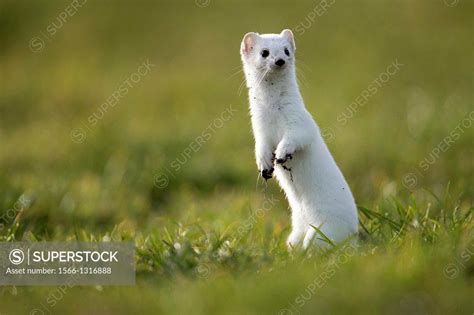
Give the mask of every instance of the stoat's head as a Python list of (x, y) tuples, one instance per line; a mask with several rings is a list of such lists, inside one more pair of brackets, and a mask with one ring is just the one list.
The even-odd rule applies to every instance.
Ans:
[(241, 57), (244, 65), (246, 78), (260, 76), (265, 74), (274, 75), (280, 75), (293, 70), (294, 66), (294, 60), (295, 46), (293, 33), (290, 29), (285, 29), (279, 34), (260, 34), (252, 32), (245, 34), (241, 44)]

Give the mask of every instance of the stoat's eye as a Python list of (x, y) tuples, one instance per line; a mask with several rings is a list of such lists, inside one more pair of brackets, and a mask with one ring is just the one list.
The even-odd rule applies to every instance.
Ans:
[(265, 49), (261, 51), (261, 55), (264, 59), (265, 58), (269, 56), (269, 50)]
[(286, 48), (284, 49), (284, 53), (288, 56), (290, 56), (289, 50)]

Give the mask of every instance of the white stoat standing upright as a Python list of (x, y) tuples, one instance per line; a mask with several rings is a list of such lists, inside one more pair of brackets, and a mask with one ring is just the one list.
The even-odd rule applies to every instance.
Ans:
[(268, 180), (275, 173), (279, 183), (285, 192), (292, 211), (292, 230), (286, 242), (290, 248), (300, 244), (306, 249), (311, 242), (327, 245), (310, 225), (318, 228), (333, 241), (341, 242), (358, 231), (358, 218), (355, 204), (350, 188), (328, 149), (312, 116), (305, 108), (297, 83), (295, 68), (295, 46), (293, 33), (289, 30), (285, 30), (278, 34), (258, 34), (253, 32), (245, 34), (241, 46), (241, 54), (249, 95), (252, 124), (255, 141), (256, 162), (261, 176)]

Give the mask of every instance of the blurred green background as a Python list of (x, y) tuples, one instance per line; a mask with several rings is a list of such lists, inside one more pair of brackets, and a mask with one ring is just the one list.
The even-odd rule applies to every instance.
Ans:
[[(140, 1), (77, 0), (75, 10), (69, 1), (0, 1), (0, 213), (3, 223), (0, 232), (4, 239), (60, 240), (99, 239), (105, 234), (125, 239), (162, 233), (165, 225), (198, 223), (204, 230), (224, 232), (228, 226), (237, 224), (269, 194), (280, 199), (260, 223), (256, 233), (263, 236), (268, 229), (280, 236), (278, 248), (282, 254), (289, 225), (287, 204), (274, 179), (267, 184), (257, 180), (246, 90), (238, 92), (243, 79), (239, 51), (240, 42), (245, 32), (278, 33), (286, 27), (295, 30), (300, 87), (307, 107), (322, 129), (335, 131), (328, 144), (348, 181), (358, 204), (371, 208), (383, 207), (392, 197), (403, 202), (412, 198), (425, 205), (449, 191), (458, 210), (472, 209), (474, 164), (473, 159), (473, 128), (464, 128), (462, 134), (423, 171), (418, 164), (425, 159), (433, 160), (431, 153), (473, 109), (474, 0), (386, 1), (220, 1), (216, 0)], [(190, 298), (197, 313), (264, 313), (282, 291), (296, 291), (303, 270), (286, 283), (269, 285), (281, 292), (270, 298), (263, 284), (256, 287), (251, 279), (232, 284), (232, 277), (211, 284), (189, 283), (179, 275), (164, 284), (161, 276), (144, 276), (140, 283), (160, 282), (164, 291), (120, 289), (110, 292), (109, 299), (143, 299), (143, 309), (132, 302), (120, 310), (150, 311), (144, 306), (158, 302), (153, 297), (163, 293), (160, 303), (164, 311), (180, 313), (181, 298)], [(314, 308), (324, 313), (337, 313), (333, 306), (341, 302), (341, 311), (357, 309), (357, 299), (374, 299), (373, 310), (383, 309), (390, 294), (359, 291), (355, 298), (336, 284), (325, 293), (328, 303)], [(403, 66), (343, 125), (336, 119), (396, 59)], [(93, 126), (87, 119), (146, 61), (155, 65)], [(426, 306), (435, 300), (441, 282), (427, 285), (431, 290), (417, 292), (418, 282), (394, 277), (392, 293), (406, 290), (406, 285), (423, 296), (426, 313), (438, 312)], [(236, 112), (187, 158), (182, 154), (229, 106)], [(98, 292), (75, 288), (78, 292), (68, 295), (69, 302), (59, 307), (75, 304), (77, 314), (89, 313), (97, 305), (80, 306), (80, 295), (92, 296)], [(339, 274), (341, 283), (356, 274), (366, 280), (363, 261)], [(454, 300), (439, 305), (444, 312), (457, 305), (470, 315), (474, 305), (465, 298), (462, 303)], [(225, 292), (236, 296), (233, 305), (251, 305), (240, 309), (205, 299), (226, 298)], [(15, 296), (18, 302), (27, 295), (40, 301), (47, 293), (28, 289)], [(454, 294), (461, 299), (472, 294), (472, 277)], [(263, 273), (259, 266), (248, 270), (241, 260), (232, 270)], [(102, 314), (121, 312), (102, 300)], [(262, 283), (283, 277), (264, 273)], [(409, 297), (407, 313), (420, 306)], [(388, 253), (389, 264), (398, 264), (396, 253)], [(452, 245), (445, 245), (442, 257), (450, 257)], [(417, 279), (422, 282), (431, 277), (428, 269)], [(394, 313), (404, 309), (402, 304), (387, 308)], [(165, 173), (169, 181), (163, 188), (159, 179)], [(429, 256), (423, 256), (422, 266), (429, 266)], [(1, 300), (14, 299), (9, 290)], [(237, 293), (255, 289), (255, 295)], [(382, 276), (372, 279), (375, 288)], [(21, 310), (31, 311), (29, 303)]]

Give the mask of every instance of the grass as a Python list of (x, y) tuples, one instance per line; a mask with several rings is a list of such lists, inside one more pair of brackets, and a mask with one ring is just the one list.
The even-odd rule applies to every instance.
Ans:
[[(160, 311), (166, 313), (207, 312), (230, 313), (310, 313), (314, 310), (362, 313), (368, 311), (378, 312), (384, 310), (390, 313), (466, 313), (472, 306), (474, 264), (472, 259), (473, 247), (473, 207), (464, 209), (448, 196), (441, 204), (435, 200), (422, 209), (412, 197), (405, 204), (395, 199), (375, 211), (360, 206), (361, 230), (358, 245), (342, 244), (325, 251), (313, 249), (288, 253), (284, 241), (287, 230), (276, 227), (270, 212), (258, 218), (255, 212), (242, 212), (236, 224), (212, 228), (198, 222), (187, 223), (167, 222), (147, 233), (127, 228), (125, 223), (104, 234), (95, 234), (83, 229), (69, 240), (99, 241), (105, 238), (115, 240), (134, 240), (137, 247), (138, 284), (134, 287), (87, 287), (3, 288), (7, 311), (28, 312), (36, 307), (44, 311), (84, 313), (88, 312), (113, 313), (152, 313)], [(14, 226), (3, 240), (16, 239)], [(370, 306), (360, 302), (371, 296)], [(86, 305), (81, 302), (84, 297), (90, 302)], [(243, 227), (246, 221), (255, 223)]]
[[(334, 136), (326, 139), (359, 204), (360, 232), (357, 242), (330, 246), (328, 250), (288, 251), (284, 242), (290, 230), (288, 204), (275, 182), (257, 181), (246, 95), (238, 92), (242, 79), (238, 52), (240, 39), (246, 31), (274, 32), (303, 23), (317, 2), (303, 1), (290, 5), (284, 2), (212, 2), (206, 7), (196, 6), (194, 2), (88, 2), (45, 42), (41, 52), (29, 50), (29, 42), (49, 26), (69, 3), (58, 1), (18, 2), (5, 0), (0, 6), (0, 37), (5, 44), (0, 51), (0, 240), (71, 241), (131, 240), (136, 243), (137, 285), (129, 287), (0, 287), (0, 314), (206, 314), (344, 314), (348, 313), (467, 314), (474, 312), (474, 271), (472, 127), (455, 128), (472, 112), (472, 14), (474, 2), (462, 0), (452, 7), (441, 1), (337, 1), (296, 39), (301, 88), (307, 106), (323, 130), (334, 130)], [(156, 65), (93, 125), (88, 120), (131, 74), (146, 60)], [(404, 65), (342, 125), (338, 118), (395, 59)], [(229, 107), (236, 111), (220, 125), (212, 125)], [(74, 137), (77, 127), (86, 130), (85, 139)], [(448, 135), (453, 143), (439, 146)], [(196, 146), (199, 135), (206, 139)]]

